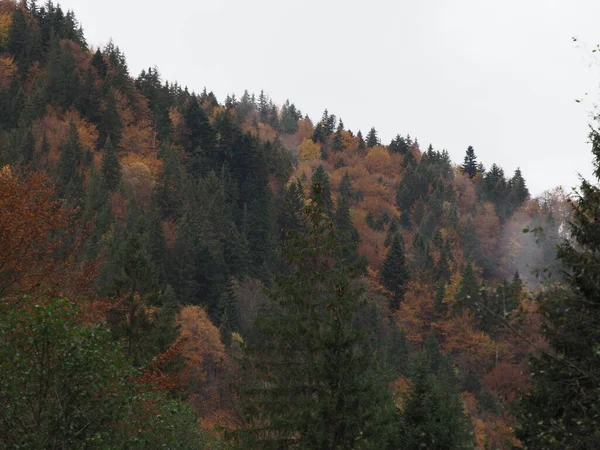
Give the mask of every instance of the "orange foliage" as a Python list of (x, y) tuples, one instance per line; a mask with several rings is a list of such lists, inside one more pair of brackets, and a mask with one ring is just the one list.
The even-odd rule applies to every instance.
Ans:
[[(13, 75), (16, 69), (14, 63), (14, 58), (11, 56), (2, 56), (0, 59), (0, 90), (6, 90), (10, 86)], [(2, 15), (0, 19), (1, 20)]]
[(185, 360), (186, 367), (190, 372), (190, 376), (200, 382), (206, 379), (208, 370), (222, 365), (225, 359), (226, 354), (225, 349), (220, 340), (219, 331), (211, 322), (204, 308), (197, 306), (185, 306), (181, 310), (177, 318), (177, 323), (180, 327), (180, 337), (183, 342), (181, 348), (181, 353)]
[(262, 141), (274, 141), (277, 137), (277, 133), (270, 125), (260, 122), (258, 125), (258, 135)]
[(55, 167), (60, 154), (60, 149), (65, 143), (68, 136), (69, 124), (72, 119), (76, 123), (79, 135), (79, 142), (82, 150), (95, 150), (98, 134), (95, 125), (89, 123), (79, 116), (78, 111), (70, 111), (62, 115), (49, 106), (44, 117), (35, 121), (33, 125), (33, 132), (36, 142), (36, 148), (40, 151), (43, 138), (45, 136), (49, 145), (50, 150), (48, 155), (42, 155), (51, 168)]
[(137, 380), (137, 382), (153, 386), (154, 390), (165, 391), (174, 391), (180, 388), (181, 382), (181, 377), (177, 374), (170, 373), (165, 369), (169, 364), (173, 363), (180, 354), (183, 343), (183, 339), (176, 339), (167, 350), (158, 355), (146, 366)]
[(296, 134), (295, 134), (299, 142), (301, 142), (305, 139), (310, 139), (314, 132), (314, 128), (312, 122), (308, 119), (302, 119), (298, 121), (298, 128)]
[[(26, 176), (12, 173), (10, 166), (5, 166), (0, 172), (0, 253), (0, 297), (11, 297), (16, 300), (16, 294), (35, 296), (46, 294), (50, 295), (74, 297), (85, 293), (95, 275), (96, 261), (81, 265), (77, 263), (79, 252), (84, 236), (82, 224), (75, 220), (75, 211), (64, 207), (61, 201), (56, 200), (54, 189), (45, 175), (38, 173)], [(60, 257), (55, 257), (60, 251)]]
[(404, 331), (408, 340), (419, 345), (425, 341), (432, 328), (435, 316), (434, 295), (431, 291), (430, 287), (417, 282), (411, 282), (405, 294), (404, 298), (396, 315), (396, 319), (398, 324)]
[(365, 159), (365, 166), (370, 173), (384, 176), (392, 179), (398, 176), (400, 170), (402, 158), (400, 155), (394, 154), (390, 154), (386, 148), (381, 146), (371, 148)]
[(494, 207), (491, 203), (487, 202), (477, 209), (477, 212), (474, 218), (474, 222), (475, 232), (479, 242), (483, 258), (486, 259), (490, 259), (495, 258), (499, 235), (500, 235), (500, 223), (499, 218), (496, 216)]
[(453, 356), (455, 363), (462, 368), (469, 368), (480, 374), (486, 373), (498, 363), (502, 361), (507, 361), (511, 359), (510, 349), (506, 343), (494, 341), (491, 337), (477, 328), (471, 316), (467, 311), (458, 316), (453, 317), (446, 321), (441, 322), (436, 325), (442, 337), (442, 348)]

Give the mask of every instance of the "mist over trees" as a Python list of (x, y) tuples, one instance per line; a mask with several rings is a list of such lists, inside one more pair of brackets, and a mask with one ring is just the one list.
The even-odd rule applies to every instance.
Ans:
[[(399, 133), (386, 145), (373, 125), (349, 131), (340, 117), (326, 109), (320, 118), (309, 118), (288, 98), (280, 105), (265, 92), (229, 94), (222, 103), (211, 91), (193, 92), (176, 82), (164, 80), (156, 67), (131, 75), (125, 56), (114, 41), (99, 49), (90, 49), (75, 14), (51, 3), (0, 2), (0, 399), (0, 446), (11, 448), (321, 448), (326, 449), (597, 448), (598, 437), (598, 251), (599, 189), (585, 180), (576, 196), (557, 189), (532, 199), (522, 170), (505, 173), (498, 161), (480, 161), (475, 148), (468, 146), (463, 161), (452, 162), (447, 150), (421, 146), (416, 137)], [(591, 133), (597, 178), (600, 140), (596, 131)]]

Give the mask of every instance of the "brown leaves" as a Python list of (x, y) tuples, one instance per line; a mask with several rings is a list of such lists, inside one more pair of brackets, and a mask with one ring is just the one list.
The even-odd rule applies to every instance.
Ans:
[(85, 234), (85, 227), (75, 219), (75, 211), (64, 207), (61, 201), (56, 199), (54, 189), (45, 175), (36, 173), (27, 176), (13, 173), (9, 168), (4, 168), (0, 174), (0, 256), (0, 297), (10, 297), (16, 300), (16, 296), (25, 294), (35, 296), (44, 294), (75, 297), (86, 292), (89, 285), (95, 276), (96, 262), (78, 264), (79, 251)]

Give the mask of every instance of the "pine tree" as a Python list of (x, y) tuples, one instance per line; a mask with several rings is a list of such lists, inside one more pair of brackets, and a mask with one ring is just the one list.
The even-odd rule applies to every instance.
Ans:
[(469, 146), (466, 153), (462, 167), (463, 172), (464, 172), (471, 178), (475, 177), (478, 172), (477, 159), (473, 147)]
[(250, 385), (241, 390), (242, 404), (249, 424), (232, 434), (240, 448), (270, 449), (295, 447), (316, 449), (381, 448), (385, 447), (389, 401), (387, 389), (374, 371), (373, 360), (362, 335), (354, 326), (354, 319), (361, 310), (361, 296), (350, 283), (355, 274), (346, 266), (335, 265), (333, 261), (339, 260), (337, 240), (323, 203), (321, 185), (314, 183), (310, 203), (305, 210), (306, 231), (300, 233), (285, 245), (285, 254), (291, 270), (277, 277), (270, 294), (271, 302), (258, 318), (256, 326), (261, 335), (246, 351), (245, 366), (251, 370)]
[(109, 137), (106, 142), (104, 156), (102, 162), (102, 172), (103, 180), (108, 191), (113, 192), (116, 190), (121, 180), (121, 167), (118, 159), (116, 150)]
[(543, 294), (540, 299), (540, 316), (544, 318), (543, 333), (552, 350), (530, 360), (533, 387), (530, 393), (523, 398), (520, 436), (531, 449), (596, 449), (600, 438), (600, 361), (598, 357), (600, 346), (600, 255), (600, 187), (597, 183), (600, 179), (600, 136), (595, 128), (591, 134), (592, 149), (596, 184), (583, 180), (576, 198), (572, 203), (573, 213), (569, 228), (571, 238), (559, 245), (557, 255), (566, 270), (566, 283)]
[(397, 232), (394, 237), (383, 264), (381, 272), (381, 281), (385, 288), (391, 292), (393, 296), (390, 305), (392, 310), (397, 310), (404, 297), (406, 289), (406, 285), (409, 279), (408, 269), (407, 269), (402, 239)]

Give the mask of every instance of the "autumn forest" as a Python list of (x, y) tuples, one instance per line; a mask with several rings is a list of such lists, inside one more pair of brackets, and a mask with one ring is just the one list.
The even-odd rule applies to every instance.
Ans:
[(598, 449), (600, 442), (600, 137), (593, 122), (590, 137), (597, 180), (584, 180), (576, 192), (554, 189), (534, 198), (520, 169), (506, 174), (499, 161), (480, 161), (473, 146), (465, 149), (464, 160), (452, 162), (448, 153), (400, 132), (391, 142), (381, 142), (376, 127), (350, 131), (332, 110), (311, 119), (293, 102), (247, 91), (218, 100), (208, 88), (196, 93), (162, 76), (156, 67), (132, 75), (117, 43), (90, 48), (74, 13), (53, 4), (0, 0), (0, 448), (39, 449), (515, 449)]

